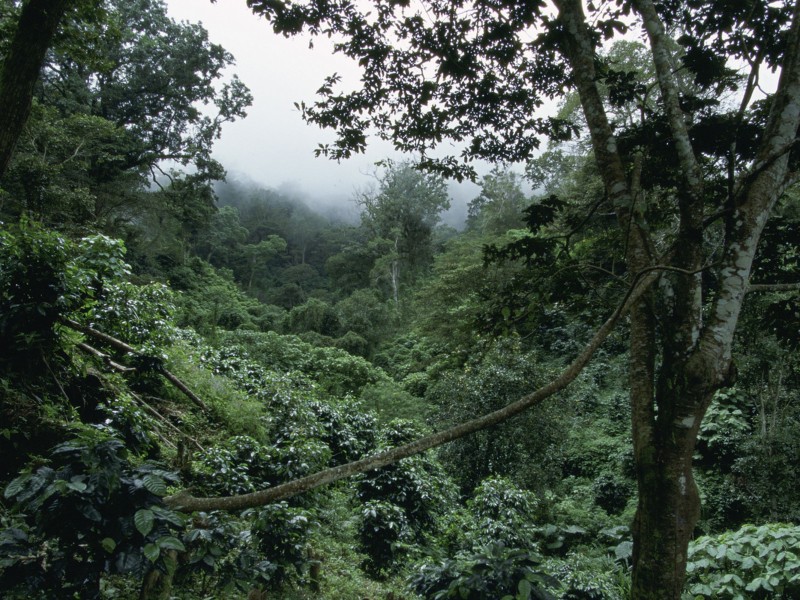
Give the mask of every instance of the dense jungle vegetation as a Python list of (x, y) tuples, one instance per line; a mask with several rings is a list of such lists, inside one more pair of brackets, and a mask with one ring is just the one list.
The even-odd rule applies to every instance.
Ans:
[[(724, 379), (703, 388), (685, 473), (671, 483), (697, 487), (702, 509), (689, 525), (688, 552), (675, 560), (666, 538), (656, 540), (682, 589), (660, 591), (649, 572), (644, 499), (673, 493), (667, 477), (653, 490), (635, 386), (641, 323), (650, 323), (650, 382), (659, 381), (651, 422), (685, 422), (660, 393), (694, 398), (681, 369), (680, 300), (697, 296), (697, 309), (710, 322), (726, 290), (725, 253), (732, 231), (713, 209), (717, 197), (738, 199), (737, 177), (773, 118), (768, 98), (729, 106), (717, 98), (756, 84), (706, 53), (710, 22), (683, 23), (677, 8), (659, 7), (661, 17), (686, 34), (669, 49), (685, 61), (678, 83), (705, 181), (701, 269), (680, 253), (691, 242), (692, 186), (681, 179), (669, 116), (665, 79), (646, 44), (622, 39), (596, 50), (597, 83), (646, 207), (625, 208), (611, 191), (614, 170), (597, 146), (588, 82), (581, 79), (577, 47), (565, 42), (578, 90), (553, 84), (563, 98), (548, 148), (517, 156), (497, 150), (501, 140), (485, 137), (470, 151), (496, 157), (498, 165), (482, 178), (463, 229), (442, 225), (441, 214), (450, 206), (446, 175), (461, 175), (447, 159), (384, 163), (371, 190), (356, 195), (359, 223), (337, 222), (285, 193), (225, 178), (211, 151), (223, 123), (244, 117), (252, 98), (244, 82), (221, 77), (234, 58), (196, 24), (174, 22), (160, 0), (1, 0), (0, 5), (0, 103), (5, 109), (0, 151), (14, 138), (0, 181), (0, 589), (2, 598), (440, 600), (800, 598), (800, 306), (797, 301), (799, 194), (788, 177), (763, 224)], [(500, 410), (573, 370), (573, 380), (509, 419), (504, 417), (424, 453), (411, 450), (374, 468), (288, 491), (271, 501), (234, 500), (337, 467), (345, 475), (350, 464)], [(792, 55), (798, 7), (772, 3), (766, 17), (784, 37), (773, 39), (751, 16), (768, 5), (752, 1), (747, 17), (722, 11), (758, 45), (759, 67)], [(47, 40), (23, 36), (23, 48), (42, 47), (29, 109), (16, 135), (8, 132), (17, 40), (28, 18), (44, 37), (43, 14), (56, 18)], [(281, 2), (249, 2), (283, 33), (347, 29), (333, 14), (295, 10)], [(308, 120), (341, 130), (350, 110), (379, 110), (387, 95), (337, 96), (329, 87), (319, 104), (304, 107)], [(346, 54), (368, 53), (365, 69), (394, 58), (402, 66), (379, 77), (402, 95), (409, 71), (392, 52), (372, 54), (374, 39), (352, 26)], [(643, 267), (630, 256), (643, 219), (666, 267)], [(475, 132), (505, 124), (480, 120), (481, 102), (513, 103), (513, 90), (496, 90), (457, 116), (478, 121)], [(520, 2), (491, 8), (507, 16), (508, 37), (538, 4)], [(331, 154), (345, 156), (367, 122), (351, 120)], [(572, 367), (609, 315), (617, 316), (588, 363)], [(753, 164), (753, 179), (785, 159), (794, 168), (793, 140), (782, 153)], [(413, 151), (420, 120), (394, 132)], [(454, 83), (470, 68), (443, 50)], [(490, 38), (479, 40), (484, 52), (508, 68)], [(385, 31), (395, 3), (375, 3), (385, 9), (375, 31)], [(404, 23), (422, 45), (422, 20)], [(561, 19), (571, 19), (570, 2), (558, 3)], [(653, 21), (644, 0), (633, 11)], [(431, 1), (433, 18), (451, 10)], [(720, 37), (713, 52), (730, 51)]]

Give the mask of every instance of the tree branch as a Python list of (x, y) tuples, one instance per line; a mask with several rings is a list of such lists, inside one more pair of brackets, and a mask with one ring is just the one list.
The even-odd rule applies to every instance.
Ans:
[(641, 17), (649, 38), (655, 67), (665, 110), (688, 192), (696, 202), (701, 200), (703, 184), (702, 171), (696, 158), (689, 134), (685, 116), (680, 106), (678, 87), (674, 77), (671, 55), (665, 42), (666, 36), (663, 25), (652, 0), (634, 0), (633, 5)]
[[(62, 320), (64, 324), (71, 328), (84, 334), (89, 335), (123, 352), (133, 354), (140, 354), (137, 350), (131, 346), (109, 335), (87, 326), (85, 326), (73, 320), (66, 318)], [(195, 404), (204, 411), (208, 411), (207, 405), (195, 394), (178, 378), (165, 368), (161, 368), (160, 373)]]
[(106, 365), (115, 370), (124, 373), (134, 372), (136, 369), (131, 367), (127, 367), (112, 360), (110, 356), (84, 342), (80, 342), (75, 345), (80, 349), (90, 354), (103, 361)]
[(790, 291), (796, 291), (800, 290), (800, 282), (793, 283), (786, 283), (764, 284), (750, 284), (747, 289), (747, 293), (756, 292), (767, 292)]
[(321, 471), (314, 474), (267, 489), (243, 495), (211, 498), (196, 498), (185, 490), (163, 499), (168, 507), (185, 511), (200, 511), (221, 510), (234, 511), (266, 505), (360, 473), (380, 468), (503, 422), (536, 405), (567, 387), (579, 374), (614, 328), (618, 321), (642, 296), (657, 279), (659, 275), (655, 270), (636, 277), (623, 300), (574, 361), (554, 380), (519, 400), (501, 409), (446, 430), (429, 435), (409, 443), (360, 460)]

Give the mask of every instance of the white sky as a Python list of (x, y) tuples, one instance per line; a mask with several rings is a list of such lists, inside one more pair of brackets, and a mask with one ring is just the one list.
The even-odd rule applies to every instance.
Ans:
[[(229, 172), (229, 179), (245, 176), (267, 187), (302, 193), (310, 205), (339, 204), (352, 198), (356, 189), (365, 189), (373, 180), (369, 174), (375, 171), (374, 162), (386, 158), (401, 159), (388, 142), (370, 138), (367, 155), (358, 155), (341, 163), (314, 156), (313, 152), (319, 143), (334, 140), (334, 134), (304, 123), (293, 103), (303, 100), (311, 102), (324, 77), (336, 72), (355, 85), (359, 77), (358, 68), (345, 57), (333, 55), (327, 39), (314, 39), (314, 49), (309, 49), (309, 37), (286, 38), (275, 35), (265, 21), (255, 15), (247, 8), (245, 0), (218, 0), (214, 5), (208, 0), (166, 0), (170, 15), (178, 21), (202, 22), (212, 42), (220, 44), (235, 56), (237, 65), (232, 69), (251, 90), (254, 100), (247, 118), (224, 126), (221, 139), (216, 142), (214, 155)], [(477, 195), (477, 187), (468, 184), (452, 191), (467, 200)]]

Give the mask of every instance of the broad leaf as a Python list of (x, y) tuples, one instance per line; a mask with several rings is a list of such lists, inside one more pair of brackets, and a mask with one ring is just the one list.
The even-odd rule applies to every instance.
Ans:
[(152, 531), (154, 523), (154, 512), (148, 509), (139, 509), (134, 516), (134, 523), (137, 529), (143, 536), (147, 536)]

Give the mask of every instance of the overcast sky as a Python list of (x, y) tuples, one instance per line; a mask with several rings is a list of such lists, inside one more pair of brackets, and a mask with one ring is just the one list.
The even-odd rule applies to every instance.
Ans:
[[(245, 0), (218, 0), (214, 5), (208, 0), (166, 0), (171, 16), (176, 19), (203, 23), (212, 42), (219, 43), (236, 57), (234, 70), (251, 90), (255, 99), (246, 119), (224, 126), (222, 137), (215, 145), (215, 156), (229, 172), (230, 178), (244, 175), (265, 186), (299, 192), (307, 196), (310, 205), (346, 202), (352, 198), (356, 189), (363, 189), (370, 184), (375, 161), (388, 158), (400, 159), (388, 143), (372, 138), (366, 155), (359, 155), (340, 164), (325, 158), (315, 158), (313, 152), (319, 143), (333, 140), (333, 134), (304, 123), (293, 102), (312, 100), (324, 77), (336, 72), (355, 85), (358, 80), (358, 69), (347, 58), (333, 55), (327, 39), (315, 39), (313, 49), (309, 49), (309, 38), (285, 38), (274, 34), (264, 20), (256, 16), (247, 8)], [(463, 200), (475, 196), (477, 187), (466, 185), (452, 191)]]

